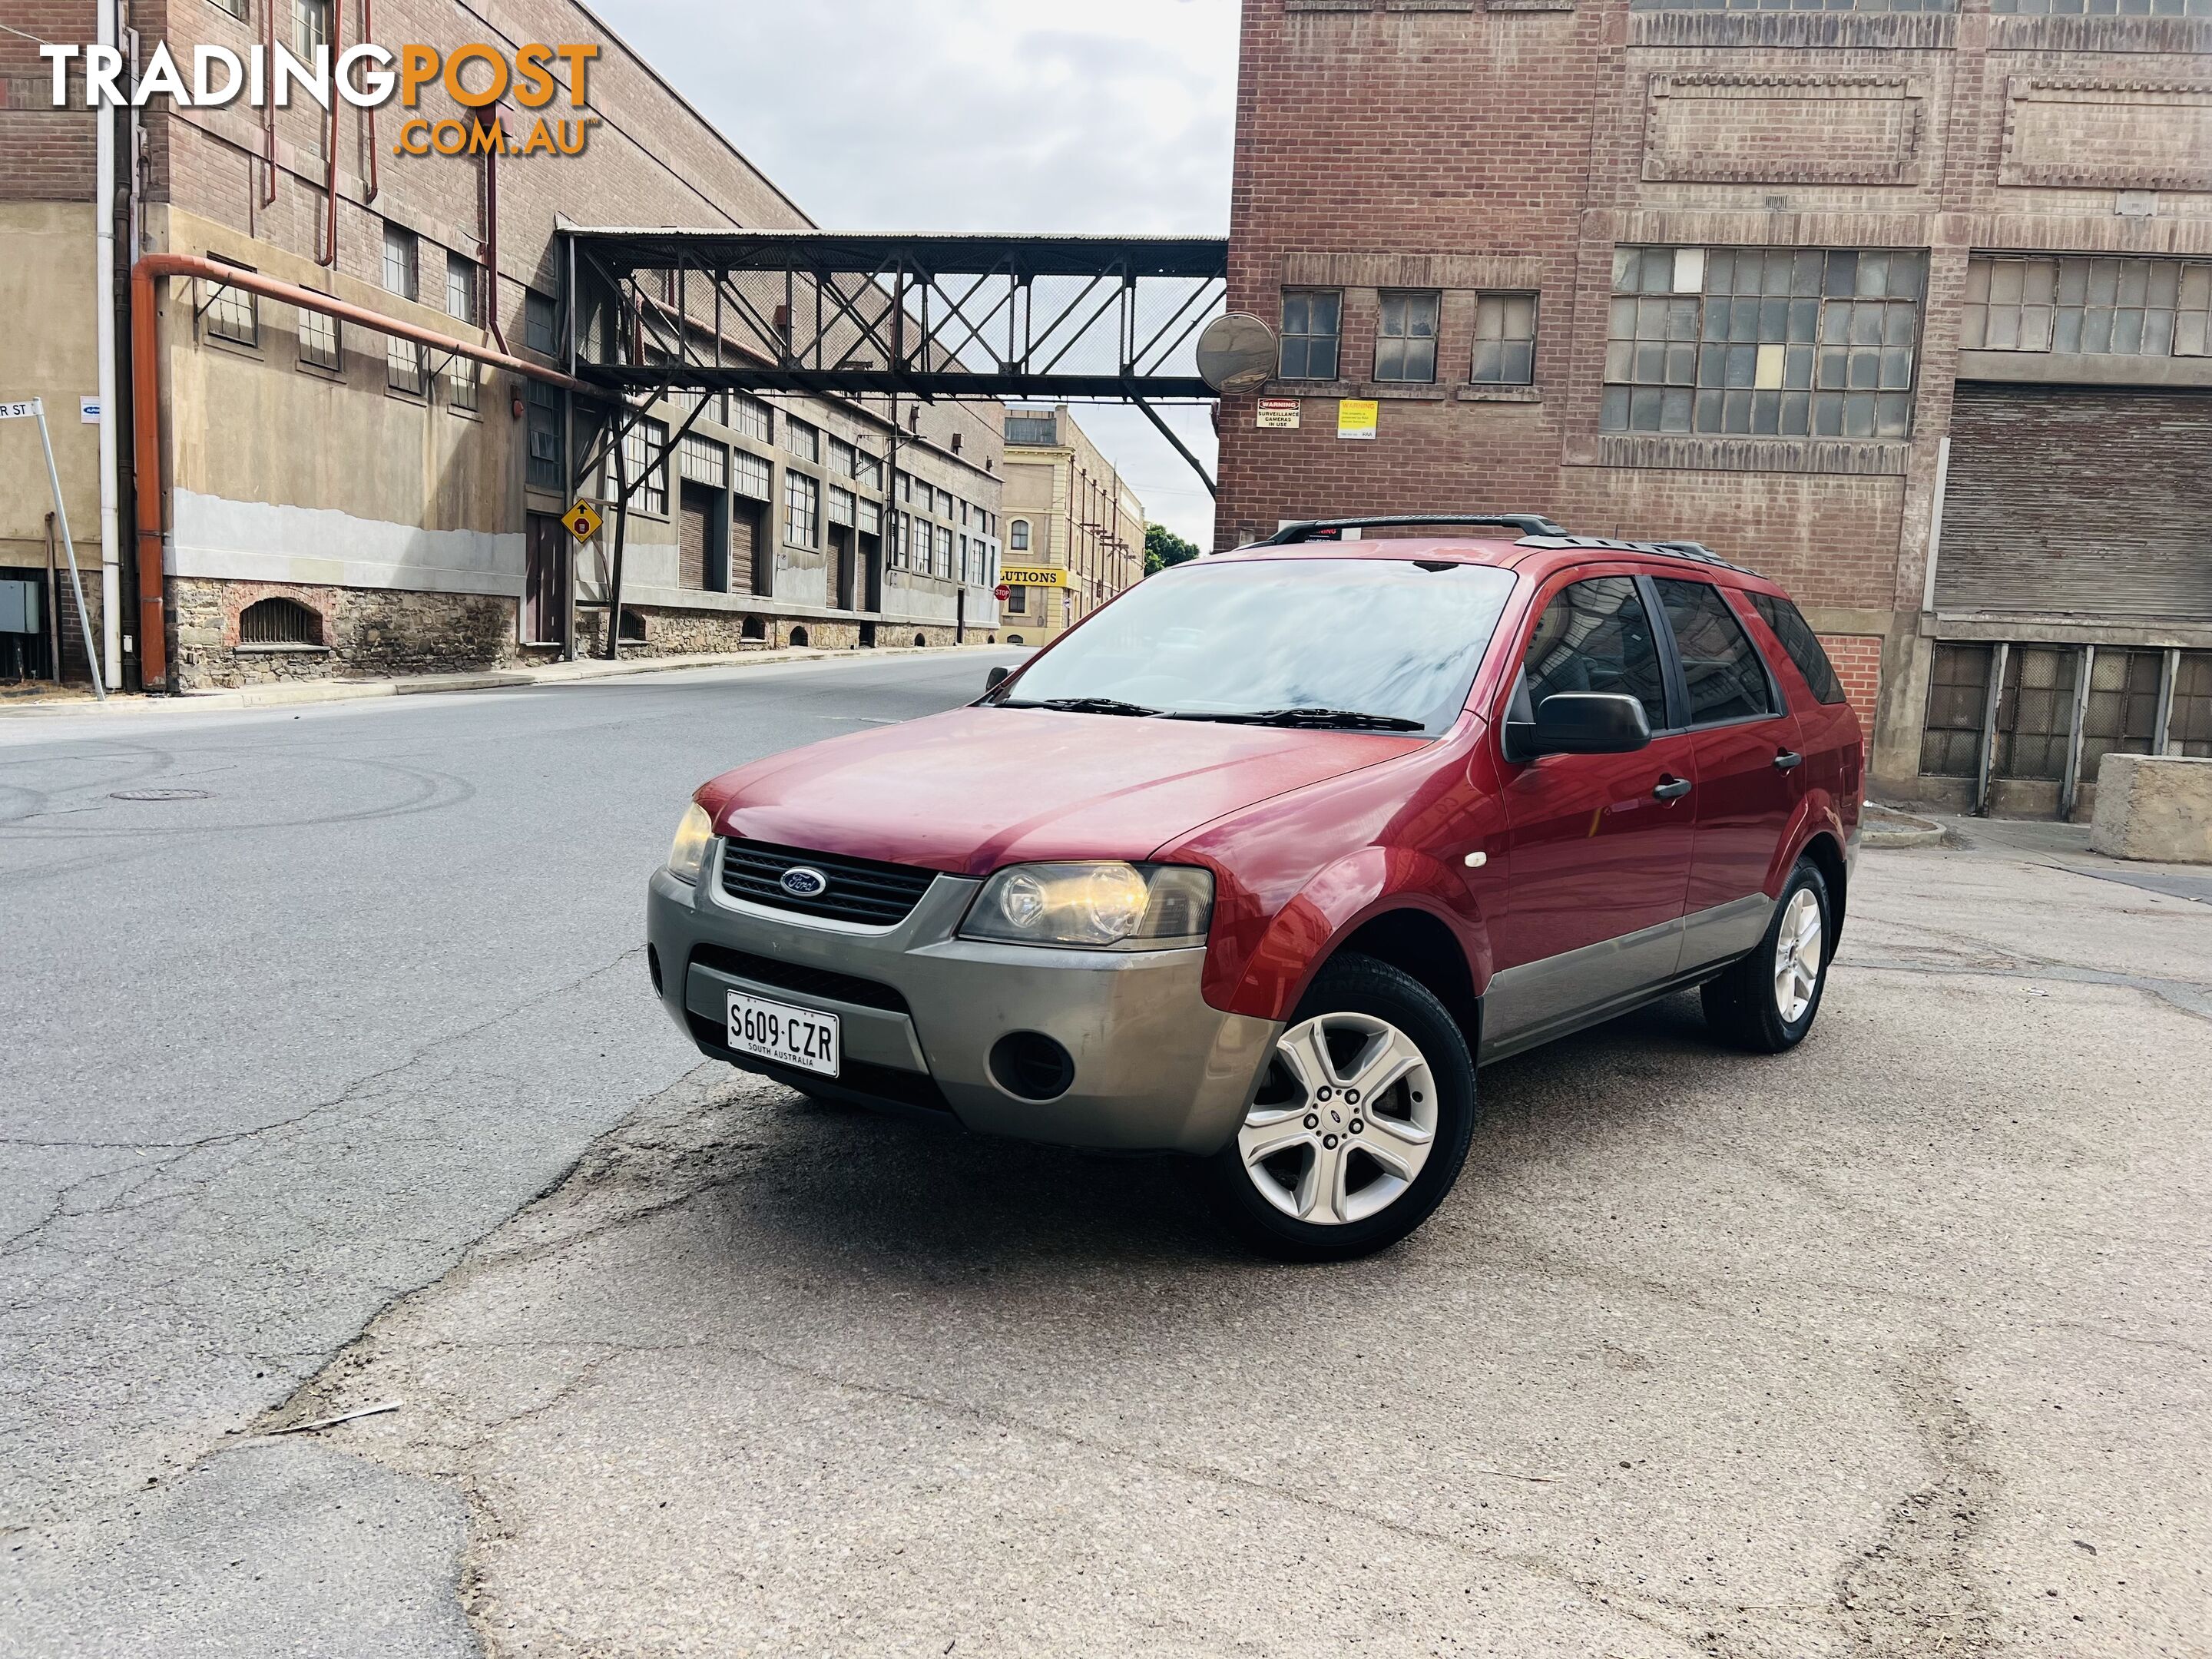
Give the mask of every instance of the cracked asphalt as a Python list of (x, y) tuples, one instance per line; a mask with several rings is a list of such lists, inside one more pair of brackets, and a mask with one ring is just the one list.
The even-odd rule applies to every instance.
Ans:
[[(639, 885), (690, 783), (717, 761), (962, 699), (983, 665), (974, 656), (608, 685), (127, 728), (166, 764), (126, 758), (114, 723), (0, 734), (0, 858), (33, 961), (0, 992), (28, 1040), (6, 1085), (3, 1651), (45, 1654), (1076, 1655), (2123, 1656), (2212, 1653), (2212, 1302), (2203, 1194), (2212, 1183), (2212, 876), (2100, 860), (2064, 826), (1963, 824), (1959, 846), (1864, 854), (1844, 946), (1814, 1036), (1779, 1060), (1717, 1050), (1686, 997), (1483, 1073), (1486, 1118), (1454, 1198), (1407, 1246), (1354, 1267), (1290, 1268), (1244, 1257), (1199, 1210), (1182, 1167), (959, 1138), (815, 1104), (690, 1056), (650, 1001), (634, 960)], [(215, 792), (205, 804), (95, 804), (150, 778)], [(398, 1410), (289, 1438), (268, 1431), (394, 1399)], [(185, 809), (266, 825), (179, 836)]]

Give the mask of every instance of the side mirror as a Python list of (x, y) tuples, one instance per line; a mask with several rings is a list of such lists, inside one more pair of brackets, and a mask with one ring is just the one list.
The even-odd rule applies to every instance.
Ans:
[(1009, 677), (1011, 670), (1004, 665), (994, 665), (987, 672), (986, 693), (994, 690)]
[(1515, 724), (1507, 728), (1509, 757), (1517, 760), (1531, 760), (1546, 754), (1600, 754), (1632, 752), (1647, 747), (1652, 738), (1644, 705), (1637, 698), (1622, 694), (1562, 693), (1547, 696), (1538, 708), (1534, 724)]

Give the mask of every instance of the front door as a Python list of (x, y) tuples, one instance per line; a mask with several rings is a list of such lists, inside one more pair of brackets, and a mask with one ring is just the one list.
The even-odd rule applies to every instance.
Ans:
[(525, 643), (565, 644), (567, 626), (567, 576), (569, 542), (567, 528), (552, 515), (531, 514), (527, 520), (526, 587), (521, 622)]
[(1554, 755), (1503, 766), (1509, 857), (1506, 910), (1490, 923), (1495, 973), (1485, 1005), (1485, 1049), (1518, 1037), (1529, 1041), (1673, 974), (1692, 852), (1697, 774), (1693, 738), (1671, 720), (1664, 665), (1654, 620), (1633, 576), (1625, 574), (1587, 577), (1556, 589), (1540, 605), (1508, 717), (1529, 720), (1545, 696), (1568, 691), (1634, 695), (1643, 704), (1656, 737), (1645, 750), (1619, 755)]
[(828, 605), (834, 609), (852, 609), (852, 530), (847, 526), (833, 525), (828, 530)]
[(1739, 954), (1758, 941), (1768, 921), (1771, 902), (1764, 890), (1804, 787), (1798, 726), (1742, 625), (1716, 585), (1694, 579), (1658, 578), (1654, 582), (1678, 658), (1696, 751), (1696, 840), (1688, 885), (1682, 967), (1688, 969)]

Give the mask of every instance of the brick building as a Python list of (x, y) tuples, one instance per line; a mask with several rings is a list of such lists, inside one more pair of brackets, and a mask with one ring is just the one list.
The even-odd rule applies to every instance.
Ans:
[[(1290, 517), (1377, 511), (1540, 509), (1585, 532), (1696, 539), (1788, 585), (1814, 622), (1875, 736), (1872, 772), (1885, 793), (2010, 811), (2087, 815), (2100, 755), (2112, 750), (2212, 754), (2212, 0), (1245, 0), (1231, 225), (1231, 304), (1282, 324), (1281, 377), (1255, 396), (1300, 400), (1297, 426), (1261, 425), (1255, 396), (1223, 401), (1219, 542), (1248, 538)], [(1378, 402), (1372, 437), (1340, 437), (1336, 399)]]
[[(95, 122), (112, 120), (121, 160), (115, 217), (124, 270), (138, 252), (210, 257), (374, 313), (558, 369), (568, 332), (557, 224), (805, 227), (805, 216), (645, 63), (572, 0), (521, 0), (475, 10), (428, 0), (383, 0), (373, 12), (377, 45), (484, 43), (509, 57), (528, 42), (596, 44), (583, 109), (562, 95), (545, 114), (593, 121), (580, 155), (397, 155), (405, 118), (451, 121), (468, 113), (434, 82), (416, 109), (324, 107), (296, 93), (288, 108), (181, 107), (157, 96), (138, 112), (89, 112), (73, 66), (68, 108), (55, 110), (38, 44), (94, 40), (96, 0), (8, 0), (0, 64), (0, 392), (73, 411), (57, 432), (71, 524), (88, 562), (127, 563), (132, 479), (130, 408), (118, 408), (122, 537), (100, 534), (98, 428), (76, 424), (76, 397), (94, 391), (96, 316), (103, 301), (94, 249)], [(156, 376), (168, 659), (181, 689), (275, 678), (496, 665), (598, 647), (606, 636), (613, 521), (582, 547), (558, 524), (588, 432), (551, 385), (203, 277), (172, 277), (160, 290)], [(994, 623), (1001, 412), (994, 403), (720, 396), (678, 441), (696, 399), (677, 394), (631, 434), (620, 629), (637, 653), (951, 641)], [(161, 40), (189, 75), (193, 47), (355, 46), (367, 9), (339, 0), (105, 0), (143, 64)], [(42, 563), (46, 487), (33, 468), (0, 465), (0, 568)], [(611, 497), (614, 466), (584, 480), (585, 495)], [(101, 617), (130, 665), (128, 621)], [(500, 112), (519, 137), (531, 124), (510, 100)], [(564, 95), (574, 71), (558, 58), (550, 68)]]
[(1146, 522), (1142, 501), (1061, 404), (1053, 408), (1010, 407), (1005, 421), (1005, 574), (1012, 592), (1000, 609), (1000, 624), (1010, 642), (1044, 645), (1097, 607), (1143, 578)]

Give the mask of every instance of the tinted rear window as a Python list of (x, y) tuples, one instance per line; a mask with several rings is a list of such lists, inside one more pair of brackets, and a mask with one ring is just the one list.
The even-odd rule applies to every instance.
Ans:
[(1697, 726), (1774, 713), (1766, 672), (1747, 633), (1717, 588), (1705, 582), (1661, 579), (1655, 583), (1675, 638), (1691, 704), (1691, 724)]
[(1817, 700), (1825, 704), (1840, 704), (1848, 699), (1816, 635), (1791, 600), (1753, 592), (1747, 596), (1784, 647), (1785, 653), (1801, 673)]

